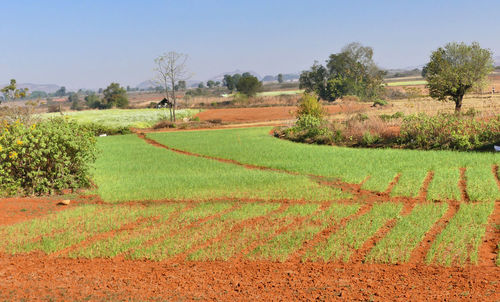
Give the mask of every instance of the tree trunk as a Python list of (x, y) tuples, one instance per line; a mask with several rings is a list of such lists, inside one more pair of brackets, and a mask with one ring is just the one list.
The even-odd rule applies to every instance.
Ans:
[(463, 94), (458, 96), (455, 99), (455, 105), (456, 103), (455, 109), (455, 113), (460, 113), (461, 111), (463, 99), (464, 94), (463, 96)]

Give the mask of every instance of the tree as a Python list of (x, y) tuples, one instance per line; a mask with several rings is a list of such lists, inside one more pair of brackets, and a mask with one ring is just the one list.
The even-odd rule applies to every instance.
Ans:
[(450, 100), (455, 102), (455, 112), (460, 113), (464, 95), (473, 88), (482, 85), (493, 68), (493, 62), (491, 50), (486, 49), (482, 49), (478, 43), (474, 42), (470, 45), (453, 42), (439, 48), (431, 54), (430, 61), (423, 69), (422, 74), (428, 82), (427, 86), (431, 97), (444, 101)]
[(209, 88), (213, 88), (215, 86), (215, 82), (213, 80), (209, 80), (208, 82), (207, 80), (207, 87)]
[(248, 96), (255, 96), (258, 90), (261, 88), (262, 84), (256, 77), (249, 74), (245, 74), (241, 76), (236, 85), (238, 92), (242, 93)]
[(198, 85), (199, 90), (200, 89), (204, 89), (205, 87), (203, 83), (204, 82), (200, 82)]
[(222, 84), (221, 83), (220, 81), (216, 81), (214, 85), (216, 86), (214, 87), (218, 87)]
[(236, 88), (236, 84), (233, 79), (233, 76), (226, 74), (223, 79), (223, 86), (227, 87), (227, 88), (231, 93)]
[(79, 100), (79, 95), (76, 93), (72, 92), (69, 94), (68, 101), (69, 102), (73, 103), (74, 102), (78, 102)]
[(180, 80), (177, 85), (180, 91), (181, 90), (186, 90), (187, 84), (186, 86), (186, 81), (184, 80)]
[(85, 101), (88, 107), (94, 109), (101, 108), (101, 99), (95, 94), (89, 94), (89, 95), (85, 97)]
[(170, 101), (174, 104), (170, 109), (170, 117), (171, 121), (176, 121), (175, 112), (177, 108), (177, 102), (175, 90), (174, 88), (179, 81), (185, 81), (191, 77), (188, 71), (187, 66), (188, 55), (171, 51), (160, 56), (155, 59), (156, 66), (155, 70), (157, 73), (157, 82), (161, 84), (167, 97), (170, 90)]
[(117, 83), (111, 83), (103, 92), (103, 97), (102, 101), (101, 106), (108, 109), (113, 107), (124, 108), (128, 106), (128, 98), (126, 92), (126, 90)]
[(277, 75), (278, 84), (279, 83), (283, 83), (283, 76), (281, 73)]
[(67, 87), (63, 86), (61, 87), (55, 92), (55, 96), (60, 97), (62, 97), (66, 95), (67, 94), (66, 92), (66, 88)]
[(346, 95), (356, 95), (362, 98), (369, 99), (376, 98), (382, 90), (383, 78), (385, 72), (379, 69), (373, 61), (373, 49), (358, 43), (350, 43), (342, 49), (340, 53), (332, 54), (326, 62), (326, 67), (315, 62), (309, 71), (302, 72), (299, 79), (300, 87), (305, 89), (308, 92), (314, 92), (321, 98), (329, 101), (333, 101)]
[[(17, 88), (17, 84), (15, 79), (10, 79), (10, 84), (1, 89), (0, 92), (2, 92), (6, 101), (26, 97), (28, 90), (28, 88), (20, 89), (22, 88)], [(0, 103), (1, 105), (1, 100)]]

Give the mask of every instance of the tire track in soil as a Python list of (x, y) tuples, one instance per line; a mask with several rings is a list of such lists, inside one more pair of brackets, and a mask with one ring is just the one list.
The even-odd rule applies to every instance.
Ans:
[(357, 218), (362, 216), (369, 212), (373, 207), (373, 203), (365, 203), (357, 212), (342, 219), (338, 222), (316, 234), (311, 240), (304, 242), (303, 246), (288, 258), (289, 261), (296, 262), (302, 262), (304, 256), (308, 251), (312, 249), (319, 244), (327, 241), (330, 236), (337, 231), (342, 228), (350, 221)]
[(237, 255), (230, 260), (241, 261), (247, 255), (251, 252), (256, 248), (260, 246), (265, 244), (281, 234), (294, 228), (295, 226), (298, 227), (308, 219), (312, 217), (322, 211), (324, 211), (330, 207), (332, 203), (328, 202), (322, 204), (318, 210), (313, 213), (309, 215), (304, 217), (296, 218), (292, 222), (285, 226), (279, 229), (273, 234), (267, 238), (265, 238), (254, 243), (242, 251)]
[(398, 182), (401, 176), (401, 173), (398, 173), (394, 178), (389, 184), (387, 188), (384, 192), (386, 195), (390, 196), (392, 191), (394, 187)]
[[(385, 225), (380, 228), (375, 234), (362, 245), (362, 247), (354, 251), (349, 260), (350, 263), (364, 263), (366, 256), (371, 249), (375, 247), (377, 243), (385, 237), (392, 229), (397, 223), (398, 219), (394, 218), (387, 221)], [(412, 210), (416, 204), (415, 203), (411, 204), (405, 204), (400, 212), (400, 216), (404, 217), (411, 213)]]
[(112, 237), (119, 233), (129, 230), (132, 230), (144, 223), (151, 222), (156, 222), (161, 218), (158, 216), (149, 216), (147, 217), (142, 217), (132, 222), (123, 225), (117, 229), (114, 229), (107, 232), (101, 233), (96, 234), (87, 238), (80, 242), (63, 249), (55, 252), (49, 255), (49, 257), (67, 257), (69, 253), (73, 252), (80, 248), (86, 247), (91, 244), (96, 242), (102, 240)]
[[(151, 239), (142, 244), (140, 248), (149, 247), (153, 245), (161, 242), (170, 237), (175, 236), (181, 232), (186, 231), (209, 220), (216, 219), (223, 215), (232, 211), (240, 207), (242, 204), (235, 204), (227, 209), (215, 214), (204, 217), (193, 222), (179, 229), (174, 229), (170, 232), (160, 237)], [(170, 224), (174, 222), (179, 216), (188, 211), (194, 208), (194, 204), (190, 204), (185, 208), (169, 218), (164, 224)], [(119, 257), (120, 258), (125, 257), (135, 252), (137, 249), (132, 249), (124, 253), (115, 256), (115, 258)]]
[(420, 243), (412, 252), (410, 257), (409, 264), (413, 264), (424, 263), (427, 255), (429, 251), (432, 244), (436, 238), (444, 229), (459, 209), (460, 205), (460, 202), (455, 201), (453, 202), (448, 202), (448, 207), (447, 211), (432, 227), (425, 235), (423, 239)]
[(466, 169), (467, 168), (463, 167), (459, 169), (460, 171), (460, 176), (459, 183), (458, 183), (461, 193), (461, 197), (462, 201), (466, 202), (470, 202), (470, 200), (469, 196), (467, 192), (467, 184), (466, 173)]
[(184, 252), (178, 255), (173, 256), (169, 261), (176, 262), (182, 262), (186, 261), (187, 257), (198, 250), (203, 249), (210, 246), (215, 243), (220, 242), (229, 233), (236, 233), (244, 229), (245, 225), (252, 225), (269, 219), (273, 215), (284, 212), (290, 205), (288, 204), (283, 204), (277, 209), (272, 211), (265, 215), (243, 220), (244, 221), (237, 222), (234, 226), (229, 226), (227, 230), (225, 229), (218, 235), (215, 238), (209, 239), (199, 245), (195, 246)]
[[(478, 256), (480, 265), (489, 266), (497, 266), (496, 263), (499, 251), (498, 248), (498, 244), (500, 244), (500, 229), (496, 226), (500, 225), (500, 201), (495, 201), (494, 209), (491, 215), (489, 216), (486, 231), (483, 237), (483, 242), (480, 247)], [(500, 190), (500, 179), (498, 175), (499, 167), (496, 165), (492, 165), (492, 172)]]
[(419, 193), (418, 195), (418, 199), (419, 199), (423, 202), (425, 202), (427, 200), (428, 188), (434, 176), (434, 171), (428, 171), (426, 178), (425, 178)]

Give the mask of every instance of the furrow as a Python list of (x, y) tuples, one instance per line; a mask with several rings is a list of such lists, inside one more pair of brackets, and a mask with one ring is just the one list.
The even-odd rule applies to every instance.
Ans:
[(462, 201), (466, 202), (470, 202), (470, 200), (469, 196), (467, 192), (467, 184), (466, 173), (466, 169), (467, 168), (463, 167), (458, 170), (460, 170), (460, 174), (459, 187), (460, 188)]
[(428, 171), (427, 175), (424, 181), (419, 193), (418, 198), (424, 201), (427, 199), (428, 190), (430, 183), (431, 183), (434, 176), (434, 172), (432, 171)]
[(499, 257), (498, 252), (499, 254), (498, 246), (500, 243), (500, 202), (495, 202), (495, 206), (493, 212), (488, 219), (488, 223), (485, 234), (483, 237), (483, 242), (479, 249), (479, 264), (486, 266), (497, 266), (497, 257)]

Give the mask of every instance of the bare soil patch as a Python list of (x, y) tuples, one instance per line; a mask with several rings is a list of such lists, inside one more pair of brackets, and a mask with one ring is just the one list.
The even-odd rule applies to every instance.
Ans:
[(35, 254), (14, 256), (0, 255), (0, 298), (8, 300), (77, 300), (88, 299), (93, 301), (112, 300), (237, 300), (281, 300), (285, 301), (300, 300), (310, 300), (385, 301), (460, 300), (493, 301), (500, 299), (498, 276), (500, 269), (493, 267), (482, 267), (448, 268), (420, 265), (370, 265), (360, 264), (293, 262), (278, 263), (266, 261), (200, 262), (170, 262), (132, 261), (120, 259), (79, 259), (51, 258)]
[(15, 223), (20, 222), (45, 215), (49, 213), (74, 207), (79, 202), (72, 201), (70, 205), (65, 206), (57, 205), (60, 200), (55, 198), (23, 197), (24, 198), (0, 198), (0, 225), (14, 224)]

